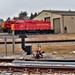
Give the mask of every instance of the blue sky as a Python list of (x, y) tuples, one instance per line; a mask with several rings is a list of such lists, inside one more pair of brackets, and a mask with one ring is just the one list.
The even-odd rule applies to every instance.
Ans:
[(33, 14), (35, 12), (39, 12), (43, 10), (50, 10), (48, 9), (55, 10), (70, 10), (68, 9), (75, 11), (75, 0), (0, 0), (0, 18), (7, 19), (9, 17), (13, 18), (15, 16), (19, 16), (17, 15), (21, 12), (19, 11), (27, 11), (29, 15), (32, 11)]

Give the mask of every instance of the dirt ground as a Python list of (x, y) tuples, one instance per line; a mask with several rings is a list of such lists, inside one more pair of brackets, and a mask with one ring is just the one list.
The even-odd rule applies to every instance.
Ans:
[[(45, 44), (43, 45), (41, 45), (41, 50), (44, 51), (46, 52), (44, 53), (49, 53), (49, 54), (54, 56), (57, 57), (69, 57), (67, 58), (71, 57), (69, 58), (74, 57), (75, 57), (75, 44), (65, 44), (61, 45), (59, 44), (55, 45), (47, 44), (49, 45)], [(46, 36), (48, 37), (44, 36), (46, 37), (31, 38), (30, 39), (28, 38), (27, 37), (26, 41), (33, 41), (46, 40), (62, 40), (75, 39), (75, 34), (62, 34), (63, 35), (48, 36), (50, 37)], [(19, 52), (23, 53), (24, 52), (21, 48), (21, 45), (19, 44), (15, 44), (15, 52)], [(5, 50), (5, 45), (1, 45), (0, 43), (0, 54), (5, 53), (6, 49)], [(32, 50), (34, 53), (37, 48), (38, 50), (38, 45), (37, 44), (33, 44), (32, 46)], [(7, 45), (7, 50), (8, 52), (12, 52), (12, 45), (10, 44), (11, 45)], [(20, 39), (16, 39), (15, 41), (20, 41)], [(9, 42), (13, 40), (8, 40), (10, 39), (6, 40), (9, 41)], [(0, 40), (0, 41), (4, 41), (2, 40)]]
[[(71, 56), (75, 56), (75, 45), (71, 44), (68, 45), (64, 44), (66, 45), (43, 45), (41, 46), (41, 50), (45, 52), (46, 53), (48, 53), (56, 55), (60, 55), (65, 56), (63, 55), (69, 56), (67, 55)], [(33, 50), (34, 52), (37, 48), (38, 49), (37, 45), (33, 45)]]

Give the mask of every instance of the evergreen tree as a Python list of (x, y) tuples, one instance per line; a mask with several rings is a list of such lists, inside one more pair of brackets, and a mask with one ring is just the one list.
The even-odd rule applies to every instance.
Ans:
[(35, 18), (38, 14), (36, 12), (34, 13), (35, 14), (31, 13), (30, 18), (31, 19)]
[(25, 11), (26, 12), (21, 11), (21, 13), (19, 13), (18, 19), (23, 20), (26, 16), (27, 18), (28, 13)]
[(13, 17), (13, 20), (17, 20), (18, 18), (17, 17)]
[(30, 20), (33, 19), (34, 16), (33, 13), (31, 13), (30, 18)]
[(34, 16), (34, 18), (38, 15), (35, 11)]
[(9, 16), (6, 21), (12, 20), (11, 19)]

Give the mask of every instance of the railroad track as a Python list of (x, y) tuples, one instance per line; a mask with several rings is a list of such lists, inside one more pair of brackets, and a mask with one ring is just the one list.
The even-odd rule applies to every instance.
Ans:
[[(26, 44), (33, 44), (37, 43), (38, 45), (38, 43), (43, 44), (75, 44), (75, 40), (46, 40), (42, 41), (25, 41)], [(3, 39), (5, 37), (7, 37), (8, 40), (9, 38), (12, 39), (12, 34), (4, 33), (0, 33), (0, 38)], [(29, 38), (35, 37), (33, 38), (40, 36), (38, 37), (42, 36), (46, 36), (45, 34), (43, 35), (25, 35)], [(20, 41), (15, 41), (15, 44), (20, 44), (22, 42)], [(13, 39), (17, 39), (21, 36), (19, 35), (13, 37), (15, 38)], [(53, 35), (46, 35), (48, 36), (57, 36), (53, 34)], [(6, 42), (8, 44), (12, 44), (12, 42)], [(5, 44), (5, 42), (1, 42), (0, 43), (1, 44)]]
[[(42, 73), (48, 74), (52, 74), (59, 73), (57, 74), (62, 73), (63, 74), (74, 73), (75, 71), (75, 62), (70, 62), (69, 64), (69, 61), (67, 65), (67, 62), (46, 62), (40, 61), (42, 62), (34, 61), (36, 62), (30, 61), (22, 61), (18, 60), (20, 61), (17, 60), (15, 61), (14, 61), (11, 63), (3, 63), (3, 65), (0, 65), (0, 71), (2, 72), (4, 71), (10, 73), (18, 72), (16, 73), (20, 72), (18, 73), (25, 73), (26, 75), (26, 73), (30, 75), (31, 75), (31, 73), (34, 75), (37, 73), (38, 74), (44, 74)], [(21, 74), (21, 75), (22, 75), (23, 74)]]
[(70, 73), (74, 74), (75, 72), (75, 60), (51, 60), (39, 59), (33, 60), (35, 59), (16, 59), (18, 60), (12, 59), (0, 59), (0, 73), (4, 73), (2, 72), (7, 73), (10, 75), (9, 73), (15, 74), (13, 73), (17, 72), (16, 73), (15, 75), (22, 73), (20, 74), (22, 75), (23, 74), (27, 74), (31, 75), (32, 72), (32, 75), (34, 75), (39, 74), (39, 75), (43, 74), (47, 75), (45, 74), (53, 74), (57, 73), (60, 74), (61, 73), (66, 75), (66, 74)]
[[(75, 40), (46, 40), (44, 41), (25, 41), (26, 44), (34, 43), (32, 44), (37, 43), (75, 43)], [(21, 41), (16, 41), (15, 44), (21, 44)], [(12, 44), (12, 42), (6, 42), (8, 44)], [(1, 42), (0, 43), (1, 44), (5, 44), (5, 42)]]
[(60, 67), (54, 67), (56, 66), (53, 67), (49, 66), (51, 67), (46, 66), (48, 67), (38, 67), (40, 66), (36, 67), (32, 66), (27, 67), (19, 66), (21, 67), (17, 66), (0, 66), (1, 74), (4, 75), (53, 75), (58, 74), (58, 75), (62, 74), (62, 75), (75, 74), (74, 71), (75, 73), (75, 69), (70, 67), (65, 68), (67, 67), (62, 68)]

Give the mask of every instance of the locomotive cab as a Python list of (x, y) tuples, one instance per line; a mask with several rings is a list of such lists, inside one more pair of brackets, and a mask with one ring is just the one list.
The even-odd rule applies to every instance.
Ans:
[(7, 32), (10, 33), (11, 31), (11, 24), (14, 24), (15, 22), (15, 20), (9, 20), (11, 21), (6, 21), (3, 23), (2, 24), (2, 28), (3, 32)]

